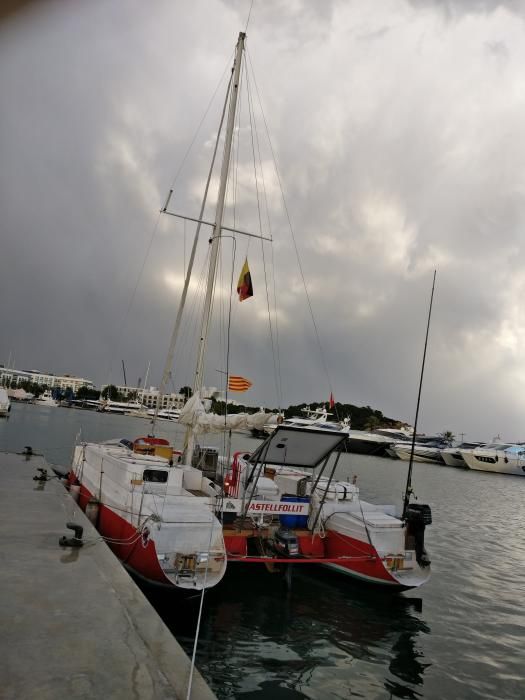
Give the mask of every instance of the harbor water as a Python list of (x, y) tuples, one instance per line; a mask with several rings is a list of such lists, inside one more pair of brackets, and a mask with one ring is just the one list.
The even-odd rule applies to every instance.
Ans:
[[(426, 530), (426, 543), (432, 562), (432, 579), (420, 589), (399, 594), (359, 584), (318, 568), (295, 567), (289, 591), (280, 576), (268, 574), (263, 567), (236, 569), (233, 563), (222, 583), (206, 594), (197, 648), (197, 667), (219, 698), (297, 699), (302, 698), (403, 698), (525, 699), (525, 611), (523, 605), (525, 590), (525, 478), (455, 469), (431, 464), (415, 464), (413, 486), (419, 502), (431, 505), (434, 523)], [(9, 418), (0, 420), (0, 450), (19, 451), (29, 446), (52, 463), (68, 467), (75, 439), (98, 441), (116, 437), (134, 438), (148, 433), (149, 423), (143, 419), (70, 409), (14, 404)], [(352, 454), (341, 457), (338, 477), (357, 477), (364, 500), (401, 505), (408, 463)], [(199, 600), (183, 605), (171, 595), (145, 591), (179, 642), (192, 654)], [(161, 422), (157, 433), (178, 441), (182, 430), (175, 423)], [(252, 449), (259, 443), (244, 435), (233, 435), (233, 449)]]

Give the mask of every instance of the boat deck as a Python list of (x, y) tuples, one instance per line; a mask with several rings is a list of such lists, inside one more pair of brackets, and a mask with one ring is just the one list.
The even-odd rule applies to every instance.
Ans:
[[(49, 477), (55, 475), (42, 458), (0, 453), (0, 506), (3, 518), (3, 535), (0, 553), (2, 564), (0, 571), (0, 626), (2, 630), (0, 649), (4, 670), (2, 677), (2, 697), (11, 700), (22, 698), (72, 698), (126, 700), (137, 697), (170, 700), (186, 698), (190, 661), (171, 633), (65, 489), (56, 479), (40, 482), (33, 480), (38, 468), (47, 468)], [(65, 527), (68, 520), (83, 526), (84, 547), (76, 548), (58, 546), (61, 536), (73, 537), (74, 533)], [(215, 696), (195, 669), (191, 696), (192, 700), (213, 700)]]

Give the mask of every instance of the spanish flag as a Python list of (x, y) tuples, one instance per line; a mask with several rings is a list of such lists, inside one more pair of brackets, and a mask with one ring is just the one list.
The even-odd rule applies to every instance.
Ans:
[(246, 258), (239, 278), (237, 288), (237, 292), (239, 295), (239, 302), (249, 298), (253, 296), (253, 290), (251, 278), (251, 274), (249, 268), (247, 258)]
[(245, 378), (241, 376), (230, 375), (228, 379), (228, 390), (235, 392), (243, 392), (248, 390), (252, 386), (252, 382)]

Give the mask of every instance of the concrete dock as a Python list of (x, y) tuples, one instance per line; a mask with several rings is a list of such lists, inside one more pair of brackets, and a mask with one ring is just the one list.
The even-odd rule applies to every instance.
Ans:
[[(50, 469), (42, 458), (0, 452), (0, 503), (2, 518), (2, 539), (0, 545), (0, 646), (1, 658), (0, 697), (6, 700), (108, 699), (113, 700), (186, 699), (190, 672), (190, 660), (152, 607), (59, 481), (55, 479), (40, 483), (34, 480), (38, 467)], [(74, 533), (66, 528), (67, 520), (83, 525), (85, 546), (77, 549), (59, 547), (60, 536), (74, 537)], [(190, 697), (194, 700), (213, 700), (215, 696), (195, 668)], [(179, 598), (174, 597), (174, 605), (182, 604)]]

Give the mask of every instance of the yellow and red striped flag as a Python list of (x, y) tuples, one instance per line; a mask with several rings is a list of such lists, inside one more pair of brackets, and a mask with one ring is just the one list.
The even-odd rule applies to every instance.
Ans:
[(252, 386), (252, 382), (242, 376), (230, 375), (228, 381), (228, 390), (235, 392), (243, 392), (248, 390)]

